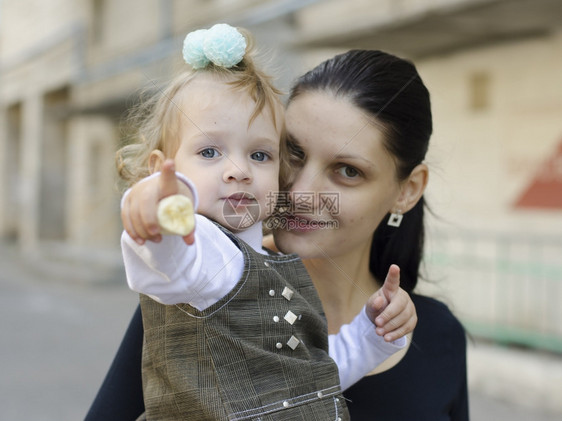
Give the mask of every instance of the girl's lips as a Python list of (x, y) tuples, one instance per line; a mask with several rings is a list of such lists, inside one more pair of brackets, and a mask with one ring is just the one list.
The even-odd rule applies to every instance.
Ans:
[(244, 206), (256, 203), (256, 200), (254, 196), (248, 193), (235, 193), (225, 198), (231, 205), (235, 207)]
[(228, 201), (236, 208), (242, 206), (246, 206), (255, 203), (255, 200), (249, 199), (230, 199), (229, 197)]

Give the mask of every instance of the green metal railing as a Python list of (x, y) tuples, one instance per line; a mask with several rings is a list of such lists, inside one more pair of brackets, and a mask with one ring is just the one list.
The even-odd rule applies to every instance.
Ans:
[(431, 232), (426, 257), (426, 263), (429, 279), (438, 279), (432, 289), (443, 295), (471, 334), (504, 343), (513, 344), (562, 353), (562, 238), (545, 237), (525, 235), (454, 230), (449, 232), (442, 231)]

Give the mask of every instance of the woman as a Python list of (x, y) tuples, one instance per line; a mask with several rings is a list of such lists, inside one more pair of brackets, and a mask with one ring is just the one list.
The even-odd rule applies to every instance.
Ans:
[[(378, 51), (351, 51), (326, 61), (300, 78), (292, 90), (287, 109), (286, 120), (296, 173), (290, 189), (290, 200), (285, 213), (278, 218), (282, 228), (275, 231), (275, 243), (284, 253), (297, 253), (302, 257), (319, 293), (327, 318), (330, 333), (337, 332), (342, 324), (348, 323), (361, 309), (366, 297), (378, 289), (390, 265), (396, 262), (401, 268), (401, 287), (411, 293), (419, 318), (410, 347), (372, 375), (365, 377), (345, 392), (353, 420), (467, 420), (466, 347), (463, 328), (447, 308), (436, 300), (414, 294), (423, 248), (423, 196), (429, 171), (423, 162), (432, 130), (429, 94), (412, 63)], [(143, 411), (140, 375), (140, 352), (142, 345), (142, 325), (137, 310), (114, 362), (86, 420), (133, 419)]]
[[(314, 282), (326, 313), (330, 333), (336, 332), (360, 310), (364, 298), (379, 288), (390, 264), (395, 263), (401, 267), (401, 287), (410, 292), (418, 315), (418, 323), (409, 349), (387, 362), (386, 368), (393, 367), (379, 374), (365, 377), (347, 391), (348, 405), (353, 420), (468, 420), (468, 404), (466, 373), (466, 342), (463, 328), (446, 306), (433, 299), (412, 293), (417, 283), (424, 242), (424, 193), (429, 169), (423, 164), (432, 129), (429, 95), (413, 64), (378, 51), (350, 51), (324, 62), (298, 79), (291, 92), (286, 113), (287, 133), (298, 170), (291, 187), (292, 208), (286, 225), (294, 228), (275, 232), (275, 242), (281, 251), (300, 254)], [(329, 192), (338, 199), (338, 206), (329, 206), (322, 202), (322, 192)], [(317, 192), (316, 200), (299, 200), (299, 193)], [(327, 226), (339, 226), (336, 230), (321, 229)]]

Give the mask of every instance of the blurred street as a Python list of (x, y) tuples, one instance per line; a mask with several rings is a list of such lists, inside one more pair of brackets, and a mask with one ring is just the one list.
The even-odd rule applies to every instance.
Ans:
[[(73, 269), (54, 271), (52, 266), (46, 274), (33, 264), (22, 259), (12, 247), (0, 244), (0, 316), (2, 320), (2, 375), (0, 379), (0, 404), (2, 408), (1, 419), (10, 421), (27, 420), (59, 421), (83, 419), (108, 368), (137, 302), (137, 296), (127, 289), (122, 272), (115, 272), (112, 279), (107, 279), (107, 272), (93, 268)], [(546, 414), (539, 411), (492, 399), (482, 394), (471, 391), (471, 419), (475, 421), (501, 420), (520, 421), (549, 421), (560, 420), (560, 416)], [(98, 272), (102, 279), (94, 281)], [(80, 270), (89, 272), (86, 277)]]

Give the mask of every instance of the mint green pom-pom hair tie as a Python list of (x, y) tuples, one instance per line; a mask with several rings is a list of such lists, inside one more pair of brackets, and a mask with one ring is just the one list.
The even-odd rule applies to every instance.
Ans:
[(207, 30), (202, 29), (191, 32), (186, 36), (183, 46), (183, 57), (186, 63), (190, 65), (195, 69), (200, 69), (204, 68), (211, 62), (217, 66), (226, 68), (230, 68), (238, 64), (244, 57), (247, 45), (246, 40), (242, 34), (235, 28), (227, 24), (217, 24)]

